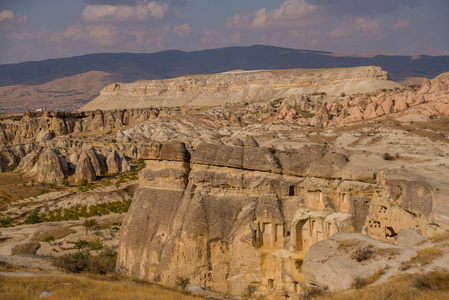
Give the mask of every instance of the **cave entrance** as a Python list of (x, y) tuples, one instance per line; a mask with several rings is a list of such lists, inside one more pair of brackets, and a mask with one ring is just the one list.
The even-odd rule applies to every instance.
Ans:
[(274, 287), (274, 280), (272, 279), (268, 279), (268, 287), (269, 289), (273, 289)]
[(289, 196), (295, 196), (295, 187), (294, 186), (290, 186), (289, 189)]

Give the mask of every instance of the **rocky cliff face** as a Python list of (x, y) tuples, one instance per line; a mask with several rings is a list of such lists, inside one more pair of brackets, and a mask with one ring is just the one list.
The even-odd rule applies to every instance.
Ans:
[(240, 103), (289, 97), (297, 97), (306, 94), (324, 94), (328, 100), (335, 100), (341, 93), (350, 94), (376, 91), (380, 89), (389, 89), (400, 87), (400, 85), (388, 79), (388, 74), (379, 67), (358, 67), (354, 68), (326, 69), (306, 69), (255, 71), (234, 71), (209, 75), (195, 75), (163, 80), (143, 81), (128, 84), (114, 83), (109, 85), (101, 91), (100, 95), (80, 109), (86, 111), (101, 107), (108, 109), (184, 106), (211, 106), (234, 103)]
[[(301, 290), (300, 283), (304, 281), (302, 267), (304, 255), (312, 245), (338, 232), (361, 232), (381, 240), (394, 242), (400, 229), (413, 229), (428, 236), (449, 228), (449, 222), (443, 220), (448, 208), (445, 203), (441, 183), (424, 182), (416, 178), (411, 170), (403, 170), (400, 175), (375, 169), (368, 170), (349, 154), (326, 146), (305, 146), (299, 150), (282, 151), (260, 147), (240, 147), (200, 143), (191, 156), (181, 142), (170, 142), (162, 146), (158, 143), (148, 144), (142, 154), (147, 166), (140, 174), (140, 185), (125, 221), (119, 246), (118, 269), (129, 276), (173, 286), (178, 277), (190, 277), (191, 284), (205, 286), (224, 293), (245, 294), (251, 285), (256, 289), (255, 295), (278, 298), (297, 295)], [(449, 171), (442, 170), (440, 176), (449, 176)], [(357, 164), (362, 168), (357, 173)]]

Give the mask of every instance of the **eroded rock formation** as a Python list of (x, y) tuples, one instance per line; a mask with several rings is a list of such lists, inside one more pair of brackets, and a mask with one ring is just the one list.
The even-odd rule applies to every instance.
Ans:
[[(163, 284), (173, 286), (178, 276), (189, 277), (191, 284), (205, 286), (224, 293), (244, 294), (250, 285), (256, 287), (256, 296), (282, 297), (283, 293), (293, 296), (300, 292), (299, 283), (304, 281), (302, 267), (304, 255), (311, 246), (339, 232), (362, 232), (379, 240), (395, 243), (399, 229), (412, 229), (426, 236), (449, 228), (449, 222), (443, 220), (447, 209), (440, 183), (423, 182), (417, 183), (412, 170), (403, 170), (400, 175), (378, 169), (362, 170), (363, 166), (344, 153), (326, 146), (306, 146), (297, 150), (282, 151), (260, 147), (229, 146), (216, 144), (199, 144), (191, 156), (181, 142), (171, 142), (164, 145), (153, 143), (146, 146), (142, 156), (148, 166), (140, 172), (140, 187), (137, 191), (128, 215), (125, 220), (119, 247), (118, 268), (122, 273), (144, 280), (159, 280)], [(441, 169), (441, 176), (449, 176), (449, 171)]]
[(365, 67), (346, 68), (332, 69), (302, 69), (259, 71), (236, 71), (207, 75), (195, 75), (163, 80), (141, 81), (129, 84), (117, 83), (110, 84), (100, 92), (100, 96), (82, 107), (81, 110), (87, 111), (102, 107), (111, 109), (183, 106), (211, 106), (229, 103), (241, 103), (295, 96), (300, 96), (304, 94), (323, 93), (330, 99), (335, 99), (342, 93), (351, 94), (365, 92), (373, 92), (379, 89), (389, 89), (401, 87), (400, 85), (388, 79), (388, 74), (379, 67)]

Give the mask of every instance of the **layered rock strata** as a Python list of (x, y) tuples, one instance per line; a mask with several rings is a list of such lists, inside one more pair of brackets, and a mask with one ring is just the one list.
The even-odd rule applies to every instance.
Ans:
[(350, 94), (372, 92), (382, 89), (400, 88), (399, 84), (389, 80), (388, 74), (379, 67), (364, 67), (327, 69), (303, 69), (256, 71), (236, 71), (207, 75), (194, 75), (162, 80), (142, 81), (131, 83), (113, 83), (104, 88), (98, 97), (82, 107), (80, 111), (87, 111), (102, 107), (106, 109), (140, 108), (153, 107), (191, 106), (212, 106), (233, 103), (240, 103), (289, 97), (296, 97), (306, 94), (325, 94), (328, 100), (335, 100), (341, 93)]
[[(446, 190), (440, 191), (442, 184), (423, 181), (412, 171), (402, 170), (400, 174), (372, 169), (357, 168), (358, 163), (342, 151), (324, 146), (305, 146), (298, 150), (281, 151), (260, 147), (236, 147), (213, 144), (200, 144), (191, 155), (181, 142), (170, 142), (163, 145), (155, 143), (146, 146), (141, 152), (147, 166), (139, 175), (140, 185), (123, 225), (117, 264), (118, 270), (132, 277), (173, 286), (178, 277), (188, 277), (192, 285), (202, 285), (219, 292), (243, 295), (254, 286), (256, 296), (268, 296), (272, 298), (292, 297), (299, 294), (304, 280), (302, 269), (303, 259), (308, 249), (317, 242), (328, 238), (338, 232), (362, 232), (380, 240), (395, 242), (400, 229), (413, 229), (426, 236), (449, 229), (448, 206), (444, 199)], [(440, 176), (449, 176), (449, 171), (442, 168)]]

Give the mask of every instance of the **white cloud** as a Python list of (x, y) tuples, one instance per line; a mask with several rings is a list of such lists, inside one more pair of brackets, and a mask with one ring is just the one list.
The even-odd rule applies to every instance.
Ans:
[(181, 36), (187, 36), (191, 34), (191, 29), (189, 24), (182, 24), (184, 25), (176, 26), (174, 27), (173, 32), (175, 34)]
[(9, 9), (1, 11), (0, 12), (0, 30), (3, 31), (18, 31), (19, 27), (23, 25), (28, 23), (28, 15), (24, 15), (16, 13)]
[(392, 28), (397, 29), (410, 27), (411, 25), (409, 21), (407, 20), (401, 19), (397, 21), (397, 23), (392, 26)]
[(225, 32), (215, 31), (217, 30), (204, 29), (201, 36), (200, 41), (203, 47), (208, 48), (215, 48), (231, 46), (232, 45), (240, 42), (242, 37), (240, 33), (235, 33), (231, 35)]
[(162, 20), (167, 14), (169, 9), (168, 4), (157, 2), (149, 2), (147, 3), (140, 3), (135, 6), (121, 5), (116, 6), (108, 5), (89, 5), (83, 10), (82, 15), (83, 21), (90, 23), (128, 23), (132, 24), (153, 22)]
[(342, 23), (337, 27), (330, 31), (330, 36), (339, 38), (344, 37), (351, 37), (361, 39), (365, 39), (366, 37), (373, 38), (380, 40), (384, 38), (383, 29), (384, 29), (384, 25), (380, 19), (374, 18), (353, 17), (346, 21)]
[(14, 15), (13, 11), (8, 9), (9, 10), (4, 10), (0, 12), (0, 22), (1, 22), (6, 19), (14, 19)]
[(110, 46), (118, 44), (124, 37), (123, 35), (117, 27), (109, 24), (91, 25), (84, 26), (80, 24), (76, 24), (69, 27), (62, 33), (62, 37), (67, 39), (74, 40), (84, 40), (89, 42), (93, 44), (104, 46)]
[(238, 14), (228, 17), (226, 24), (229, 29), (245, 29), (258, 30), (271, 29), (294, 28), (300, 27), (304, 24), (304, 20), (306, 19), (310, 20), (311, 15), (317, 11), (317, 7), (309, 4), (304, 0), (286, 0), (279, 8), (273, 9), (267, 12), (266, 8), (262, 8), (253, 12), (242, 14)]

